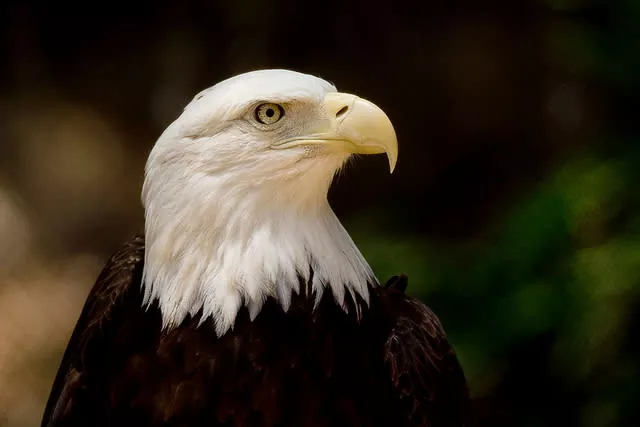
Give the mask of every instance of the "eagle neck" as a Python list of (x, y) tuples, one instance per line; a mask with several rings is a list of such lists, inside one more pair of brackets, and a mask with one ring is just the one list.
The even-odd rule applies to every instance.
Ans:
[[(243, 198), (198, 208), (192, 204), (164, 203), (159, 196), (146, 205), (146, 226), (145, 265), (143, 280), (145, 304), (157, 303), (162, 313), (164, 328), (176, 327), (188, 316), (200, 315), (203, 321), (212, 318), (219, 336), (232, 328), (239, 310), (246, 306), (252, 319), (256, 318), (267, 298), (274, 298), (285, 311), (289, 310), (293, 293), (304, 293), (318, 304), (325, 291), (330, 290), (337, 304), (347, 310), (346, 297), (369, 301), (369, 285), (378, 284), (372, 270), (330, 207), (325, 196), (312, 200), (278, 200), (278, 194), (296, 194), (295, 188), (273, 194), (267, 200), (263, 195), (269, 192), (245, 189)], [(226, 200), (205, 193), (189, 195), (189, 200)], [(198, 190), (196, 185), (190, 191)]]

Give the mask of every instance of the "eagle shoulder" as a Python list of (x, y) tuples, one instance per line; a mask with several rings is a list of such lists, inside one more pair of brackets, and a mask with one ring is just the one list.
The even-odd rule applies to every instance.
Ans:
[(43, 415), (42, 427), (58, 425), (73, 409), (78, 403), (79, 393), (86, 385), (85, 357), (92, 342), (102, 335), (103, 324), (110, 319), (114, 311), (122, 298), (132, 287), (140, 284), (144, 254), (144, 235), (136, 234), (116, 251), (109, 259), (99, 275), (87, 298), (83, 309), (74, 329), (64, 354), (58, 371)]
[(449, 342), (441, 322), (432, 310), (418, 300), (405, 294), (408, 282), (407, 275), (399, 275), (391, 278), (379, 289), (383, 296), (383, 308), (390, 323), (384, 347), (384, 360), (388, 368), (392, 384), (410, 419), (410, 425), (418, 426), (467, 427), (472, 426), (471, 402), (465, 376), (453, 347)]

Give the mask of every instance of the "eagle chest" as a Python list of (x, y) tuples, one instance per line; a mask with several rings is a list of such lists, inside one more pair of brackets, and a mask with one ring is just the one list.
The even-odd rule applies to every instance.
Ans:
[[(267, 426), (376, 425), (393, 406), (388, 371), (382, 362), (383, 340), (371, 332), (375, 329), (359, 323), (341, 311), (313, 316), (298, 314), (293, 310), (285, 314), (279, 306), (268, 304), (253, 323), (246, 313), (241, 313), (233, 330), (218, 339), (207, 321), (198, 326), (197, 319), (186, 320), (180, 327), (164, 332), (148, 333), (155, 328), (142, 328), (139, 334), (129, 333), (121, 348), (137, 348), (106, 378), (111, 378), (111, 403), (130, 419), (132, 410), (142, 418), (152, 418), (151, 422), (161, 422), (176, 426), (189, 420), (190, 425)], [(381, 357), (370, 357), (377, 352)], [(376, 390), (375, 396), (369, 390)]]

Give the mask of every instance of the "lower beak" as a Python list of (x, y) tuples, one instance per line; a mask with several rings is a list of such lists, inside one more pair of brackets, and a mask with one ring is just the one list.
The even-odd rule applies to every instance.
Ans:
[(357, 154), (373, 154), (386, 153), (389, 162), (390, 172), (393, 172), (397, 161), (398, 153), (397, 139), (392, 123), (383, 110), (366, 100), (351, 94), (335, 92), (326, 94), (323, 103), (324, 110), (330, 120), (322, 122), (322, 129), (315, 129), (312, 135), (287, 141), (279, 147), (298, 145), (325, 145), (340, 151)]

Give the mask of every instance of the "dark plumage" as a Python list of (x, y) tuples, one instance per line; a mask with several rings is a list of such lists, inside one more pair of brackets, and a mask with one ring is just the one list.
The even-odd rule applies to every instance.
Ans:
[(141, 280), (144, 254), (144, 237), (136, 236), (111, 258), (92, 289), (64, 356), (44, 414), (42, 426), (280, 426), (312, 427), (365, 426), (471, 426), (470, 402), (463, 373), (438, 319), (425, 305), (403, 293), (407, 286), (407, 276), (395, 276), (385, 286), (372, 287), (370, 306), (357, 321), (353, 300), (347, 314), (338, 306), (328, 290), (315, 312), (313, 299), (303, 294), (295, 297), (291, 307), (286, 314), (275, 300), (269, 300), (253, 323), (244, 307), (240, 311), (233, 329), (217, 339), (210, 318), (199, 324), (199, 317), (186, 319), (180, 326), (171, 330), (162, 330), (161, 314), (156, 304), (143, 309)]

